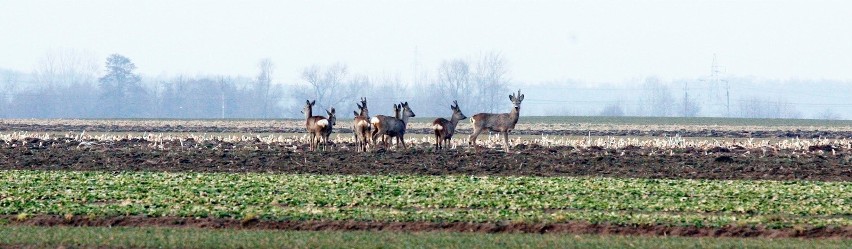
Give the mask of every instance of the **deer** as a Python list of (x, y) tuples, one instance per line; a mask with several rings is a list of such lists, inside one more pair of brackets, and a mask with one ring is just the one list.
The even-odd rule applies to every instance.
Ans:
[(321, 128), (321, 133), (323, 140), (323, 149), (325, 149), (326, 144), (330, 144), (331, 143), (330, 138), (333, 128), (336, 124), (336, 117), (335, 108), (331, 106), (330, 110), (326, 110), (327, 115), (328, 113), (328, 117), (327, 119), (328, 125)]
[(354, 112), (355, 116), (354, 120), (353, 129), (355, 136), (355, 140), (358, 145), (357, 151), (366, 152), (366, 148), (370, 134), (371, 130), (370, 120), (368, 111), (366, 98), (362, 97), (359, 105), (357, 102), (356, 105), (360, 111)]
[(436, 141), (435, 148), (437, 150), (443, 149), (445, 147), (449, 147), (452, 137), (455, 133), (455, 129), (459, 121), (467, 118), (460, 109), (456, 100), (455, 99), (450, 107), (453, 113), (450, 120), (443, 118), (434, 119), (432, 127), (433, 127)]
[(513, 105), (512, 110), (508, 113), (501, 113), (497, 114), (491, 113), (480, 113), (476, 114), (470, 119), (473, 127), (473, 131), (469, 138), (469, 142), (475, 149), (477, 136), (486, 129), (495, 132), (499, 132), (503, 137), (506, 152), (510, 152), (510, 149), (508, 141), (508, 133), (513, 130), (519, 118), (520, 107), (524, 97), (524, 96), (519, 89), (517, 95), (513, 94), (509, 95), (509, 98)]
[(403, 148), (407, 148), (404, 141), (404, 137), (409, 117), (415, 117), (415, 114), (408, 105), (408, 101), (394, 106), (395, 113), (398, 113), (399, 118), (380, 115), (371, 118), (371, 124), (373, 125), (372, 136), (373, 144), (375, 144), (378, 136), (382, 135), (382, 142), (385, 147), (388, 147), (384, 137), (386, 135), (391, 138), (396, 138), (398, 143), (402, 144)]
[(326, 111), (330, 117), (320, 116), (313, 116), (312, 108), (315, 104), (315, 101), (306, 100), (306, 104), (302, 111), (306, 118), (306, 129), (310, 136), (309, 145), (309, 150), (314, 151), (319, 144), (320, 140), (324, 140), (323, 149), (325, 149), (325, 144), (328, 143), (328, 138), (332, 130), (333, 125), (336, 123), (336, 118), (334, 114), (335, 110), (332, 107), (330, 111)]

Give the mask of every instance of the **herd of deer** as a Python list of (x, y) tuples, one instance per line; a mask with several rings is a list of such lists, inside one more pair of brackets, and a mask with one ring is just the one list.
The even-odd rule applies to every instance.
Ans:
[[(409, 118), (416, 116), (407, 103), (394, 104), (395, 116), (376, 115), (370, 119), (366, 98), (361, 97), (360, 103), (356, 104), (359, 110), (354, 112), (355, 115), (353, 129), (358, 150), (366, 153), (368, 144), (375, 145), (381, 137), (381, 143), (384, 147), (388, 147), (387, 138), (396, 138), (397, 143), (406, 148), (404, 137)], [(514, 127), (519, 118), (520, 106), (525, 96), (519, 90), (517, 94), (512, 94), (508, 97), (514, 106), (509, 113), (478, 113), (471, 118), (473, 132), (469, 138), (471, 145), (476, 148), (476, 140), (479, 134), (485, 130), (500, 133), (503, 137), (505, 150), (509, 152), (508, 134)], [(306, 127), (310, 137), (309, 148), (313, 152), (321, 143), (324, 148), (329, 142), (329, 137), (336, 122), (335, 109), (326, 110), (328, 117), (322, 116), (314, 116), (312, 111), (315, 101), (307, 101), (302, 112), (306, 118)], [(456, 100), (450, 107), (453, 113), (450, 119), (440, 118), (433, 121), (432, 126), (435, 136), (435, 149), (442, 149), (449, 146), (458, 122), (467, 118), (462, 112)]]

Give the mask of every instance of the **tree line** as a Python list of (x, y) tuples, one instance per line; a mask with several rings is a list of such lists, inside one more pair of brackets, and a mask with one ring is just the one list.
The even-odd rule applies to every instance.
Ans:
[(261, 59), (257, 65), (257, 73), (254, 77), (214, 75), (210, 76), (177, 76), (165, 78), (147, 78), (137, 73), (137, 66), (130, 58), (117, 54), (110, 55), (105, 61), (103, 75), (97, 75), (98, 69), (93, 62), (81, 60), (81, 54), (67, 52), (48, 56), (33, 73), (27, 74), (6, 70), (0, 72), (0, 89), (4, 90), (0, 103), (0, 118), (185, 118), (189, 119), (238, 118), (299, 118), (299, 104), (306, 99), (316, 100), (319, 108), (327, 109), (333, 106), (341, 110), (342, 117), (353, 116), (346, 110), (355, 108), (354, 102), (364, 95), (370, 100), (371, 110), (377, 114), (390, 114), (393, 104), (408, 100), (424, 116), (441, 116), (449, 112), (449, 106), (455, 99), (471, 110), (495, 111), (506, 101), (498, 101), (497, 96), (508, 92), (509, 79), (503, 57), (495, 52), (484, 54), (480, 60), (457, 59), (445, 61), (437, 71), (435, 78), (422, 77), (418, 85), (394, 75), (371, 77), (351, 72), (346, 64), (314, 65), (302, 68), (299, 82), (282, 83), (275, 80), (275, 64), (269, 59)]
[(214, 75), (153, 77), (140, 76), (132, 59), (119, 54), (111, 55), (101, 62), (75, 50), (50, 53), (40, 60), (32, 72), (26, 73), (0, 69), (0, 118), (160, 118), (193, 119), (242, 118), (256, 119), (299, 118), (301, 105), (306, 99), (316, 100), (318, 109), (337, 108), (340, 118), (351, 117), (359, 97), (368, 97), (371, 115), (392, 115), (392, 104), (408, 101), (419, 117), (449, 116), (452, 112), (449, 107), (455, 100), (466, 113), (506, 112), (509, 108), (508, 94), (522, 87), (529, 97), (523, 115), (671, 116), (682, 117), (707, 116), (759, 118), (807, 118), (840, 119), (852, 105), (844, 104), (847, 99), (840, 89), (848, 88), (851, 83), (840, 81), (800, 82), (795, 80), (783, 82), (731, 77), (723, 79), (682, 79), (667, 81), (652, 77), (636, 80), (628, 85), (590, 84), (570, 80), (545, 83), (512, 82), (508, 61), (499, 52), (487, 52), (470, 57), (445, 60), (434, 69), (416, 73), (410, 80), (394, 74), (371, 76), (350, 71), (346, 64), (312, 65), (302, 68), (296, 82), (277, 81), (275, 63), (268, 58), (258, 60), (256, 74), (251, 76)]

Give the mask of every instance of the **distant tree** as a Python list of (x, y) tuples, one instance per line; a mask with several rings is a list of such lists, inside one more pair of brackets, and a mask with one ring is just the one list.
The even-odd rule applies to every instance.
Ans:
[(482, 109), (479, 105), (475, 91), (472, 72), (469, 63), (463, 59), (456, 59), (442, 62), (438, 70), (433, 87), (432, 98), (432, 108), (439, 108), (445, 106), (449, 106), (454, 100), (458, 101), (460, 107), (464, 110), (477, 110)]
[(827, 108), (822, 111), (816, 114), (815, 117), (816, 119), (829, 120), (837, 120), (841, 119), (840, 115), (832, 110), (831, 108)]
[(508, 68), (507, 63), (503, 56), (498, 52), (492, 51), (481, 55), (475, 64), (474, 77), (476, 91), (475, 92), (478, 96), (473, 100), (480, 103), (475, 104), (470, 108), (477, 107), (481, 108), (476, 112), (487, 112), (492, 113), (502, 111), (509, 102), (504, 100), (506, 95), (511, 91), (508, 88), (509, 81), (508, 76)]
[[(369, 88), (370, 82), (368, 78), (360, 75), (350, 75), (346, 65), (338, 63), (325, 67), (315, 65), (305, 68), (302, 73), (302, 80), (308, 85), (292, 92), (295, 99), (303, 101), (307, 99), (316, 100), (317, 106), (323, 109), (327, 109), (331, 107), (341, 107), (346, 104), (352, 105), (357, 98), (365, 93), (365, 90)], [(351, 112), (344, 112), (343, 116), (347, 116)]]
[(95, 58), (91, 53), (83, 51), (70, 49), (61, 49), (54, 51), (50, 51), (39, 59), (31, 74), (27, 78), (33, 82), (20, 89), (15, 101), (16, 110), (20, 111), (22, 117), (45, 118), (76, 117), (92, 117), (91, 112), (97, 98), (97, 91), (95, 82), (97, 78), (97, 63)]
[(749, 97), (739, 101), (739, 116), (746, 118), (801, 118), (801, 113), (790, 103), (782, 99), (774, 100), (757, 97)]
[(18, 85), (21, 77), (21, 73), (13, 71), (0, 70), (0, 92), (4, 93), (6, 94), (0, 94), (0, 118), (6, 118), (14, 116), (14, 112), (12, 108), (12, 103), (13, 93), (16, 85)]
[[(403, 81), (399, 75), (383, 75), (370, 80), (371, 81), (365, 86), (369, 86), (363, 96), (367, 96), (369, 109), (371, 115), (388, 115), (392, 116), (393, 105), (403, 101), (410, 101), (412, 106), (423, 106), (419, 103), (428, 103), (429, 97), (423, 97), (417, 94), (412, 93), (424, 92), (415, 85), (414, 87), (408, 85)], [(417, 114), (420, 115), (420, 110), (418, 110)]]
[(270, 97), (272, 86), (272, 78), (274, 70), (274, 64), (270, 58), (263, 58), (258, 63), (258, 67), (259, 71), (256, 80), (256, 86), (255, 90), (257, 91), (255, 99), (259, 100), (260, 103), (256, 106), (259, 108), (258, 116), (265, 118), (269, 118), (270, 113), (268, 108), (271, 101), (271, 95)]
[(621, 102), (618, 102), (607, 105), (599, 114), (599, 116), (624, 116), (624, 111)]
[(108, 57), (106, 63), (106, 69), (107, 73), (103, 77), (99, 78), (101, 93), (100, 98), (101, 108), (104, 117), (114, 117), (125, 118), (129, 117), (140, 116), (140, 107), (147, 106), (141, 100), (146, 90), (140, 85), (141, 77), (133, 72), (136, 68), (135, 64), (128, 58), (118, 54), (113, 54)]
[(674, 112), (675, 101), (668, 86), (664, 85), (657, 77), (650, 77), (645, 79), (643, 86), (644, 90), (644, 95), (641, 101), (645, 111), (645, 115), (663, 117), (668, 116), (672, 116)]

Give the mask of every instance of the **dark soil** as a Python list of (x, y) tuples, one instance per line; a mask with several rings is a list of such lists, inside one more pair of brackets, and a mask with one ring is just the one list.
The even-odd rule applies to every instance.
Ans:
[(327, 151), (305, 152), (306, 145), (268, 144), (257, 141), (247, 141), (236, 143), (211, 141), (197, 142), (191, 139), (156, 145), (149, 141), (138, 139), (115, 141), (75, 141), (71, 139), (57, 139), (43, 140), (31, 138), (26, 141), (0, 141), (0, 169), (135, 171), (255, 172), (311, 173), (316, 174), (410, 174), (433, 175), (501, 175), (552, 176), (597, 176), (643, 178), (742, 179), (852, 181), (852, 151), (842, 148), (813, 147), (803, 151), (764, 151), (760, 149), (726, 148), (695, 149), (691, 148), (669, 150), (631, 146), (621, 149), (557, 147), (544, 147), (536, 145), (518, 145), (509, 154), (497, 149), (482, 149), (478, 152), (466, 147), (455, 150), (435, 152), (428, 143), (413, 145), (405, 150), (380, 150), (367, 153), (360, 153), (333, 147)]
[(33, 216), (21, 221), (10, 215), (0, 217), (12, 225), (61, 226), (76, 226), (141, 227), (145, 226), (168, 227), (216, 228), (221, 229), (263, 229), (319, 231), (379, 231), (402, 232), (438, 231), (453, 232), (506, 233), (560, 233), (614, 235), (640, 235), (706, 237), (757, 237), (776, 238), (787, 237), (810, 238), (852, 238), (852, 227), (811, 227), (778, 229), (750, 226), (729, 226), (717, 228), (680, 226), (644, 225), (639, 226), (608, 224), (593, 224), (585, 222), (577, 222), (546, 224), (532, 223), (475, 223), (453, 222), (440, 223), (434, 222), (382, 222), (360, 221), (279, 221), (202, 218), (122, 216), (118, 217), (92, 217), (78, 216), (66, 217), (47, 215)]

